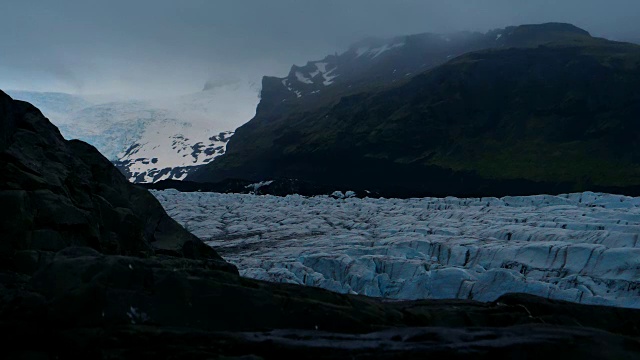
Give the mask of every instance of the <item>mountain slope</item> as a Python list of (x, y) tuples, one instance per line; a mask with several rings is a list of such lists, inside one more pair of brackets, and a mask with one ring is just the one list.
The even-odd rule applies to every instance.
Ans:
[(4, 267), (20, 259), (19, 253), (30, 250), (54, 252), (70, 246), (86, 246), (107, 254), (143, 256), (162, 253), (222, 260), (214, 251), (184, 229), (170, 218), (151, 194), (131, 184), (93, 147), (80, 141), (67, 141), (63, 139), (57, 128), (48, 121), (38, 109), (27, 103), (13, 100), (6, 93), (0, 92), (0, 184), (0, 238), (2, 242), (0, 253)]
[(258, 180), (285, 177), (372, 189), (405, 189), (411, 193), (447, 195), (521, 194), (534, 193), (561, 184), (574, 190), (588, 189), (591, 185), (624, 187), (640, 184), (639, 150), (636, 146), (640, 129), (635, 120), (640, 114), (640, 46), (591, 38), (586, 32), (566, 26), (567, 32), (547, 31), (549, 26), (556, 30), (558, 24), (515, 28), (521, 47), (508, 47), (470, 53), (397, 85), (338, 98), (328, 105), (309, 112), (292, 111), (279, 117), (263, 117), (260, 113), (249, 123), (237, 130), (226, 155), (187, 179), (209, 181), (228, 177)]
[(463, 54), (483, 49), (534, 46), (552, 41), (589, 37), (588, 32), (568, 24), (551, 23), (540, 26), (530, 25), (493, 30), (485, 34), (481, 33), (462, 32), (442, 35), (429, 33), (397, 37), (390, 39), (366, 39), (351, 46), (349, 50), (339, 55), (330, 55), (319, 61), (308, 62), (305, 66), (293, 66), (286, 78), (264, 77), (260, 101), (257, 117), (278, 116), (284, 112), (306, 110), (335, 101), (340, 97), (387, 86), (403, 80), (432, 68)]
[(196, 139), (186, 137), (182, 134), (193, 132), (186, 132), (182, 129), (177, 129), (167, 126), (159, 128), (147, 128), (138, 140), (124, 152), (120, 154), (114, 164), (132, 183), (153, 183), (158, 181), (170, 179), (175, 180), (181, 180), (189, 173), (195, 170), (199, 166), (212, 162), (217, 156), (224, 154), (227, 142), (234, 132), (224, 132), (209, 137), (204, 141), (199, 141), (202, 136), (196, 135)]

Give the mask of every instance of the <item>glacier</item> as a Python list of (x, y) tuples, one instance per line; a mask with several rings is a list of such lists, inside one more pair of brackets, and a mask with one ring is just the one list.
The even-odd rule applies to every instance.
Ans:
[(453, 198), (381, 199), (328, 196), (306, 197), (295, 195), (284, 197), (193, 192), (183, 193), (174, 190), (152, 191), (171, 216), (237, 266), (243, 276), (256, 279), (313, 286), (339, 292), (402, 300), (455, 298), (493, 301), (505, 293), (518, 292), (581, 303), (640, 308), (640, 198), (590, 192), (569, 194), (495, 198)]
[(197, 167), (209, 162), (226, 151), (226, 144), (234, 132), (230, 130), (252, 118), (255, 114), (259, 88), (253, 81), (239, 81), (224, 83), (214, 81), (208, 82), (202, 91), (179, 96), (140, 100), (121, 100), (105, 101), (104, 96), (84, 96), (61, 93), (48, 93), (29, 91), (7, 91), (10, 96), (30, 102), (40, 109), (59, 129), (65, 138), (82, 140), (94, 146), (120, 169), (131, 182), (150, 183), (168, 179), (182, 179)]

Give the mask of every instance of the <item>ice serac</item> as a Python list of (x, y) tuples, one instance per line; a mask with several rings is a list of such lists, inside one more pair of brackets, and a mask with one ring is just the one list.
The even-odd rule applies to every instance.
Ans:
[(523, 293), (581, 303), (640, 308), (640, 198), (596, 193), (578, 193), (555, 196), (544, 195), (523, 197), (485, 198), (361, 199), (323, 196), (307, 198), (299, 196), (282, 197), (204, 193), (184, 193), (169, 190), (155, 193), (170, 215), (207, 243), (217, 248), (228, 260), (237, 265), (242, 275), (257, 279), (321, 287), (339, 292), (395, 299), (470, 299), (491, 302), (508, 293)]
[[(495, 30), (485, 34), (421, 35), (397, 38), (384, 42), (368, 41), (347, 52), (293, 69), (294, 73), (285, 79), (265, 78), (261, 100), (255, 118), (235, 131), (224, 155), (187, 177), (191, 181), (208, 182), (230, 179), (261, 181), (273, 179), (297, 179), (348, 189), (403, 193), (396, 196), (497, 196), (586, 191), (640, 193), (640, 150), (637, 146), (640, 127), (636, 120), (640, 114), (640, 46), (592, 37), (585, 31), (566, 24), (540, 24)], [(315, 79), (313, 85), (297, 80), (296, 72), (306, 79)], [(334, 78), (329, 86), (323, 85), (329, 70)]]

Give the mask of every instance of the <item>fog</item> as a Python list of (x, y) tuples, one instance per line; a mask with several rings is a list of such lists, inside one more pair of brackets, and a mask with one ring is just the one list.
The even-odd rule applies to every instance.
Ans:
[(623, 40), (640, 39), (640, 1), (634, 0), (282, 0), (195, 0), (173, 1), (166, 0), (110, 1), (75, 0), (3, 0), (0, 15), (0, 88), (45, 91), (59, 91), (85, 95), (105, 94), (141, 98), (176, 95), (200, 91), (208, 80), (211, 86), (221, 84), (258, 82), (263, 75), (285, 76), (292, 64), (301, 64), (347, 48), (348, 44), (368, 36), (384, 37), (423, 32), (484, 31), (510, 25), (547, 22), (570, 22), (589, 31), (594, 35)]

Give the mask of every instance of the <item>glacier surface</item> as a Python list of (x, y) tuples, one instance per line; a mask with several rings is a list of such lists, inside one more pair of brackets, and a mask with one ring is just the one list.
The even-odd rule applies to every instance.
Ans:
[(586, 192), (556, 196), (543, 195), (523, 197), (483, 198), (358, 199), (323, 196), (308, 198), (296, 195), (284, 197), (207, 193), (183, 193), (173, 190), (153, 192), (171, 216), (196, 235), (218, 250), (227, 260), (237, 265), (242, 275), (250, 278), (320, 287), (342, 293), (353, 293), (391, 299), (430, 299), (455, 298), (491, 301), (506, 293), (519, 292), (582, 303), (640, 308), (640, 198)]
[(255, 116), (255, 105), (258, 100), (258, 87), (252, 82), (239, 81), (225, 84), (207, 83), (203, 91), (179, 96), (170, 96), (160, 99), (103, 101), (65, 93), (46, 93), (27, 91), (8, 91), (10, 96), (33, 103), (58, 127), (65, 138), (82, 140), (94, 146), (123, 172), (131, 182), (155, 182), (167, 179), (182, 179), (198, 166), (208, 163), (225, 152), (227, 143), (233, 132), (226, 127), (236, 127)]

